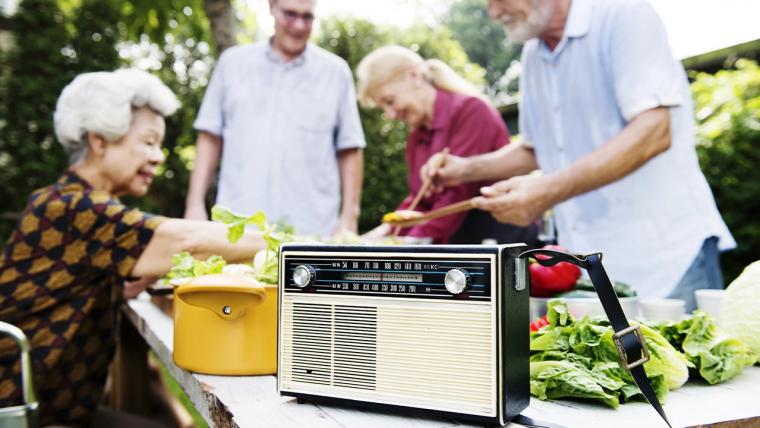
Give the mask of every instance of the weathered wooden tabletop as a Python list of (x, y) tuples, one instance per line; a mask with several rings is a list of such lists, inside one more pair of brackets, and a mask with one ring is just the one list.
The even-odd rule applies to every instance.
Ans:
[[(153, 350), (186, 392), (203, 417), (213, 427), (390, 427), (459, 427), (476, 426), (448, 419), (419, 416), (399, 415), (360, 408), (305, 403), (299, 405), (293, 397), (282, 397), (277, 394), (275, 376), (215, 376), (194, 374), (176, 366), (172, 361), (173, 338), (173, 320), (150, 302), (145, 294), (125, 305), (123, 322), (130, 322)], [(690, 382), (685, 386), (670, 393), (664, 407), (674, 427), (710, 425), (714, 427), (760, 427), (760, 367), (749, 367), (738, 377), (724, 384), (711, 386), (701, 382)], [(572, 428), (600, 427), (660, 427), (665, 425), (653, 409), (646, 403), (628, 403), (616, 410), (595, 404), (568, 400), (542, 401), (532, 398), (530, 407), (524, 411), (524, 415)]]

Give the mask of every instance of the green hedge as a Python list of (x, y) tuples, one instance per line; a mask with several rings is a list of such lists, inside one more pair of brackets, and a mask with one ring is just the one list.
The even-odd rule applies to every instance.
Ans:
[(760, 211), (760, 153), (756, 146), (760, 141), (760, 69), (756, 63), (748, 60), (738, 60), (734, 70), (723, 70), (713, 75), (704, 73), (695, 74), (692, 86), (698, 124), (698, 153), (701, 166), (714, 193), (718, 207), (738, 244), (737, 248), (722, 255), (722, 264), (726, 284), (736, 277), (746, 265), (760, 258), (760, 223), (757, 216)]
[[(124, 7), (134, 3), (102, 0), (82, 0), (74, 9), (63, 13), (55, 0), (24, 0), (12, 23), (17, 47), (0, 57), (0, 183), (0, 242), (5, 239), (15, 222), (11, 217), (20, 210), (31, 190), (52, 182), (67, 165), (66, 157), (52, 134), (52, 115), (55, 101), (63, 86), (79, 73), (86, 71), (107, 70), (130, 64), (132, 59), (118, 56), (117, 43), (146, 41), (138, 35), (146, 31), (138, 16), (141, 11)], [(760, 159), (753, 145), (760, 140), (760, 70), (755, 62), (737, 61), (736, 69), (692, 76), (698, 126), (700, 163), (714, 192), (721, 212), (738, 242), (738, 249), (724, 254), (722, 261), (727, 282), (735, 277), (744, 266), (760, 257), (760, 223), (753, 217), (760, 209)], [(183, 108), (168, 121), (165, 148), (167, 160), (148, 197), (131, 202), (153, 212), (175, 216), (181, 215), (194, 151), (195, 134), (192, 123), (204, 91), (205, 77), (189, 74), (179, 77), (174, 67), (189, 70), (199, 61), (212, 67), (214, 55), (206, 43), (210, 37), (202, 10), (194, 5), (192, 14), (179, 12), (183, 8), (166, 8), (177, 25), (168, 35), (157, 27), (150, 39), (160, 52), (157, 74), (180, 95)], [(397, 43), (418, 50), (423, 57), (439, 57), (475, 83), (483, 83), (485, 69), (469, 61), (465, 52), (446, 27), (431, 28), (419, 26), (403, 31), (353, 19), (328, 19), (323, 22), (318, 44), (346, 59), (353, 69), (368, 52), (384, 44)], [(360, 229), (367, 230), (378, 224), (382, 214), (394, 208), (406, 193), (406, 166), (404, 161), (405, 125), (386, 120), (380, 111), (361, 109), (360, 114), (367, 142), (364, 185)], [(171, 0), (179, 5), (185, 1)]]

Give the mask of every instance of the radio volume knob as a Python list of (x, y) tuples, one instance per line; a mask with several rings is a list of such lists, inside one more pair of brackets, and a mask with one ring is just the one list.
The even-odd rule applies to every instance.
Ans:
[(312, 266), (308, 265), (298, 265), (293, 272), (293, 280), (296, 286), (303, 288), (307, 286), (312, 285), (315, 281), (316, 275), (316, 271)]
[(445, 276), (444, 281), (444, 285), (449, 292), (453, 294), (459, 294), (469, 288), (471, 283), (471, 278), (469, 273), (463, 269), (456, 268), (448, 271)]

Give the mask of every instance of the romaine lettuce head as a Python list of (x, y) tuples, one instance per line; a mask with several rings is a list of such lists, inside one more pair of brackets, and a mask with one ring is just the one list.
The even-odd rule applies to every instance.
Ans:
[(755, 356), (760, 356), (760, 303), (760, 261), (756, 261), (747, 266), (739, 276), (728, 286), (722, 299), (720, 311), (720, 325), (731, 336), (746, 344)]
[(182, 252), (172, 256), (172, 268), (166, 276), (167, 279), (182, 278), (191, 278), (204, 275), (221, 273), (227, 262), (220, 256), (216, 255), (210, 256), (206, 261), (196, 259), (188, 252)]
[[(614, 331), (607, 320), (600, 317), (575, 320), (570, 315), (563, 301), (551, 301), (548, 306), (547, 318), (550, 324), (539, 331), (531, 333), (531, 392), (538, 397), (567, 397), (594, 398), (614, 407), (619, 403), (641, 395), (629, 372), (620, 366), (618, 352), (613, 340)], [(648, 377), (659, 399), (663, 401), (669, 389), (680, 387), (688, 378), (687, 359), (653, 329), (642, 326), (642, 333), (651, 357), (644, 365)], [(591, 380), (603, 390), (604, 394), (599, 394), (597, 389), (588, 385)], [(577, 369), (572, 374), (567, 371)], [(613, 401), (607, 396), (615, 396)], [(546, 364), (552, 362), (564, 364)]]
[(598, 400), (614, 408), (619, 407), (619, 400), (615, 391), (624, 387), (625, 383), (610, 378), (604, 375), (588, 369), (582, 365), (569, 361), (540, 361), (530, 363), (530, 393), (542, 400), (567, 397), (572, 398), (590, 398)]
[(643, 365), (649, 377), (653, 376), (662, 375), (666, 384), (668, 389), (672, 390), (680, 387), (688, 380), (688, 368), (691, 365), (685, 356), (671, 345), (666, 339), (655, 330), (645, 325), (640, 325), (641, 332), (644, 337), (650, 356), (650, 361)]
[(685, 333), (682, 345), (684, 352), (697, 367), (701, 376), (710, 384), (719, 383), (737, 376), (742, 371), (744, 367), (756, 363), (757, 356), (751, 352), (748, 346), (738, 339), (726, 335), (723, 331), (719, 329), (710, 315), (702, 311), (695, 311), (690, 319), (679, 322), (678, 328)]

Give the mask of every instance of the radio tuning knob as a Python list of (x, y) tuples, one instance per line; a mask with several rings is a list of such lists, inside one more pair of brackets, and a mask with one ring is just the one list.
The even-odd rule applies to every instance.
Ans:
[(449, 292), (453, 294), (459, 294), (469, 288), (471, 283), (471, 278), (469, 273), (463, 269), (456, 268), (448, 271), (445, 276), (444, 281), (444, 285)]
[(312, 266), (308, 265), (298, 265), (293, 272), (293, 280), (296, 286), (303, 288), (313, 284), (315, 280), (316, 276), (316, 271)]

